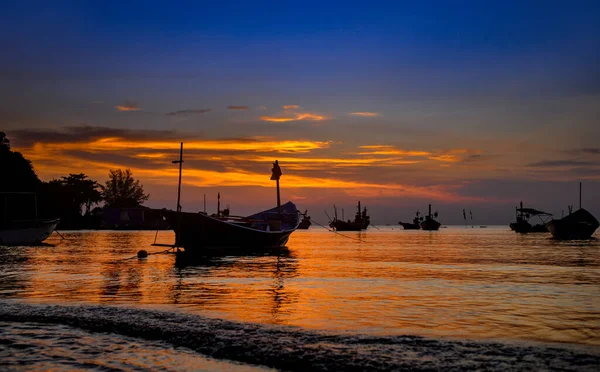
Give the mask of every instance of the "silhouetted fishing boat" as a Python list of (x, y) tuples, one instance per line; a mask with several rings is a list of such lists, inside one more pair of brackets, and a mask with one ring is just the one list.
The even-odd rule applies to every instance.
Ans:
[(554, 238), (567, 240), (574, 239), (589, 239), (600, 225), (597, 219), (589, 212), (581, 207), (581, 182), (580, 185), (580, 194), (579, 198), (580, 208), (576, 211), (572, 213), (572, 206), (569, 206), (569, 215), (558, 220), (552, 220), (547, 223), (546, 226), (553, 236)]
[(361, 204), (359, 200), (357, 207), (357, 212), (353, 221), (350, 220), (344, 221), (342, 217), (341, 221), (337, 216), (337, 209), (334, 205), (334, 211), (335, 215), (334, 219), (330, 222), (329, 226), (337, 231), (359, 231), (367, 229), (370, 223), (370, 216), (367, 215), (367, 210), (366, 206), (361, 213)]
[(163, 214), (172, 227), (175, 233), (175, 246), (184, 248), (186, 253), (199, 254), (214, 250), (233, 251), (237, 252), (246, 250), (252, 252), (265, 249), (282, 248), (288, 242), (289, 236), (297, 229), (299, 222), (299, 214), (294, 203), (289, 202), (280, 206), (245, 217), (234, 216), (222, 217), (207, 216), (201, 213), (194, 213), (171, 211), (163, 211)]
[[(55, 229), (61, 219), (56, 218), (46, 219), (39, 219), (37, 216), (37, 198), (35, 193), (25, 192), (2, 192), (3, 199), (2, 218), (0, 221), (0, 245), (26, 245), (39, 244), (48, 238)], [(32, 195), (34, 199), (35, 209), (35, 219), (20, 219), (14, 218), (13, 213), (10, 212), (8, 207), (10, 195)]]
[[(283, 248), (291, 235), (297, 228), (300, 222), (299, 214), (294, 203), (290, 202), (280, 205), (279, 180), (282, 173), (277, 160), (273, 164), (271, 180), (277, 181), (277, 207), (266, 210), (246, 217), (219, 214), (210, 216), (204, 213), (196, 213), (182, 212), (180, 202), (181, 176), (181, 165), (183, 161), (183, 143), (181, 143), (180, 158), (178, 162), (180, 166), (177, 211), (163, 210), (162, 213), (175, 232), (175, 245), (153, 244), (157, 246), (166, 246), (177, 248), (179, 254), (187, 256), (200, 256), (214, 253), (223, 254), (232, 253), (239, 254), (266, 251)], [(180, 248), (184, 249), (183, 253)]]
[[(510, 223), (509, 225), (512, 230), (518, 233), (541, 233), (548, 232), (548, 228), (546, 226), (547, 218), (552, 216), (552, 214), (541, 211), (531, 208), (523, 208), (523, 204), (521, 201), (520, 207), (516, 208), (516, 222)], [(542, 223), (536, 224), (532, 224), (528, 221), (534, 217), (538, 217)]]
[(420, 212), (418, 211), (417, 211), (413, 220), (412, 223), (404, 223), (400, 221), (399, 224), (402, 225), (405, 230), (419, 230), (421, 227), (419, 222), (423, 221), (423, 217), (420, 216)]
[(298, 226), (298, 229), (308, 229), (311, 225), (312, 224), (310, 216), (307, 215), (307, 209), (304, 213), (300, 213), (303, 217)]
[(431, 209), (431, 204), (429, 204), (429, 211), (428, 215), (426, 215), (424, 220), (422, 221), (420, 225), (423, 230), (434, 231), (438, 230), (440, 227), (441, 225), (442, 224), (434, 219), (438, 217), (438, 212), (435, 212), (432, 216)]

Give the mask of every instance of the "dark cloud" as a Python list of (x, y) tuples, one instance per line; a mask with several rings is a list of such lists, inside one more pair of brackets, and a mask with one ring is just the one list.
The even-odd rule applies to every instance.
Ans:
[(191, 109), (189, 110), (182, 110), (166, 113), (166, 115), (171, 116), (182, 115), (199, 114), (203, 114), (208, 112), (212, 110), (210, 109)]
[(227, 106), (227, 109), (232, 110), (247, 110), (250, 108), (247, 106), (242, 106), (231, 105)]
[(12, 141), (13, 137), (19, 146), (30, 146), (37, 142), (51, 143), (62, 142), (78, 142), (100, 138), (115, 137), (133, 139), (180, 139), (182, 135), (173, 130), (135, 130), (97, 126), (87, 126), (83, 125), (79, 126), (66, 127), (58, 129), (49, 129), (29, 128), (12, 130), (6, 134)]
[(596, 165), (596, 163), (591, 161), (573, 160), (553, 160), (549, 161), (542, 161), (528, 164), (529, 167), (557, 167), (570, 166), (575, 167), (592, 165)]
[(466, 163), (480, 161), (490, 158), (490, 156), (488, 156), (480, 154), (469, 154), (462, 159), (462, 162)]
[(569, 150), (568, 152), (572, 154), (583, 155), (600, 155), (600, 148), (580, 148), (582, 149), (577, 149)]

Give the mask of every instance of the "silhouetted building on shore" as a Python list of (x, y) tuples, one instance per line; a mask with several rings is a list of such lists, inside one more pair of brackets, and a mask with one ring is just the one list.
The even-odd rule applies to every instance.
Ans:
[(169, 228), (169, 224), (164, 220), (161, 211), (141, 206), (140, 207), (130, 208), (113, 208), (107, 207), (98, 212), (101, 216), (102, 223), (100, 228), (105, 229), (141, 230), (164, 230)]

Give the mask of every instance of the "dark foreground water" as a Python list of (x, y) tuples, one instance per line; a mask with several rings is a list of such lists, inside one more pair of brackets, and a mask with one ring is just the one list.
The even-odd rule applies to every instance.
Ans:
[[(271, 368), (290, 370), (488, 369), (493, 370), (600, 370), (600, 241), (557, 242), (545, 234), (518, 235), (500, 227), (484, 229), (447, 228), (436, 232), (409, 231), (387, 228), (344, 234), (364, 241), (360, 242), (319, 229), (294, 232), (287, 253), (276, 256), (223, 257), (188, 265), (176, 262), (173, 255), (152, 255), (143, 261), (133, 257), (139, 249), (153, 250), (154, 232), (66, 232), (67, 240), (48, 240), (53, 246), (0, 248), (0, 370), (63, 369), (134, 370), (147, 369), (182, 370), (250, 370)], [(158, 242), (172, 243), (172, 232), (159, 232)]]

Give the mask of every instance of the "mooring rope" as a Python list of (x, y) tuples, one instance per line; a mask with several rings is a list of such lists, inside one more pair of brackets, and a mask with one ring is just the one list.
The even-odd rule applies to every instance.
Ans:
[(63, 240), (69, 240), (63, 236), (58, 230), (54, 230), (54, 232), (56, 232), (62, 239)]
[(330, 232), (334, 233), (343, 237), (359, 241), (360, 242), (364, 243), (365, 241), (359, 238), (357, 238), (345, 235), (340, 233), (325, 226), (321, 224), (316, 221), (311, 219), (311, 221), (324, 228)]

